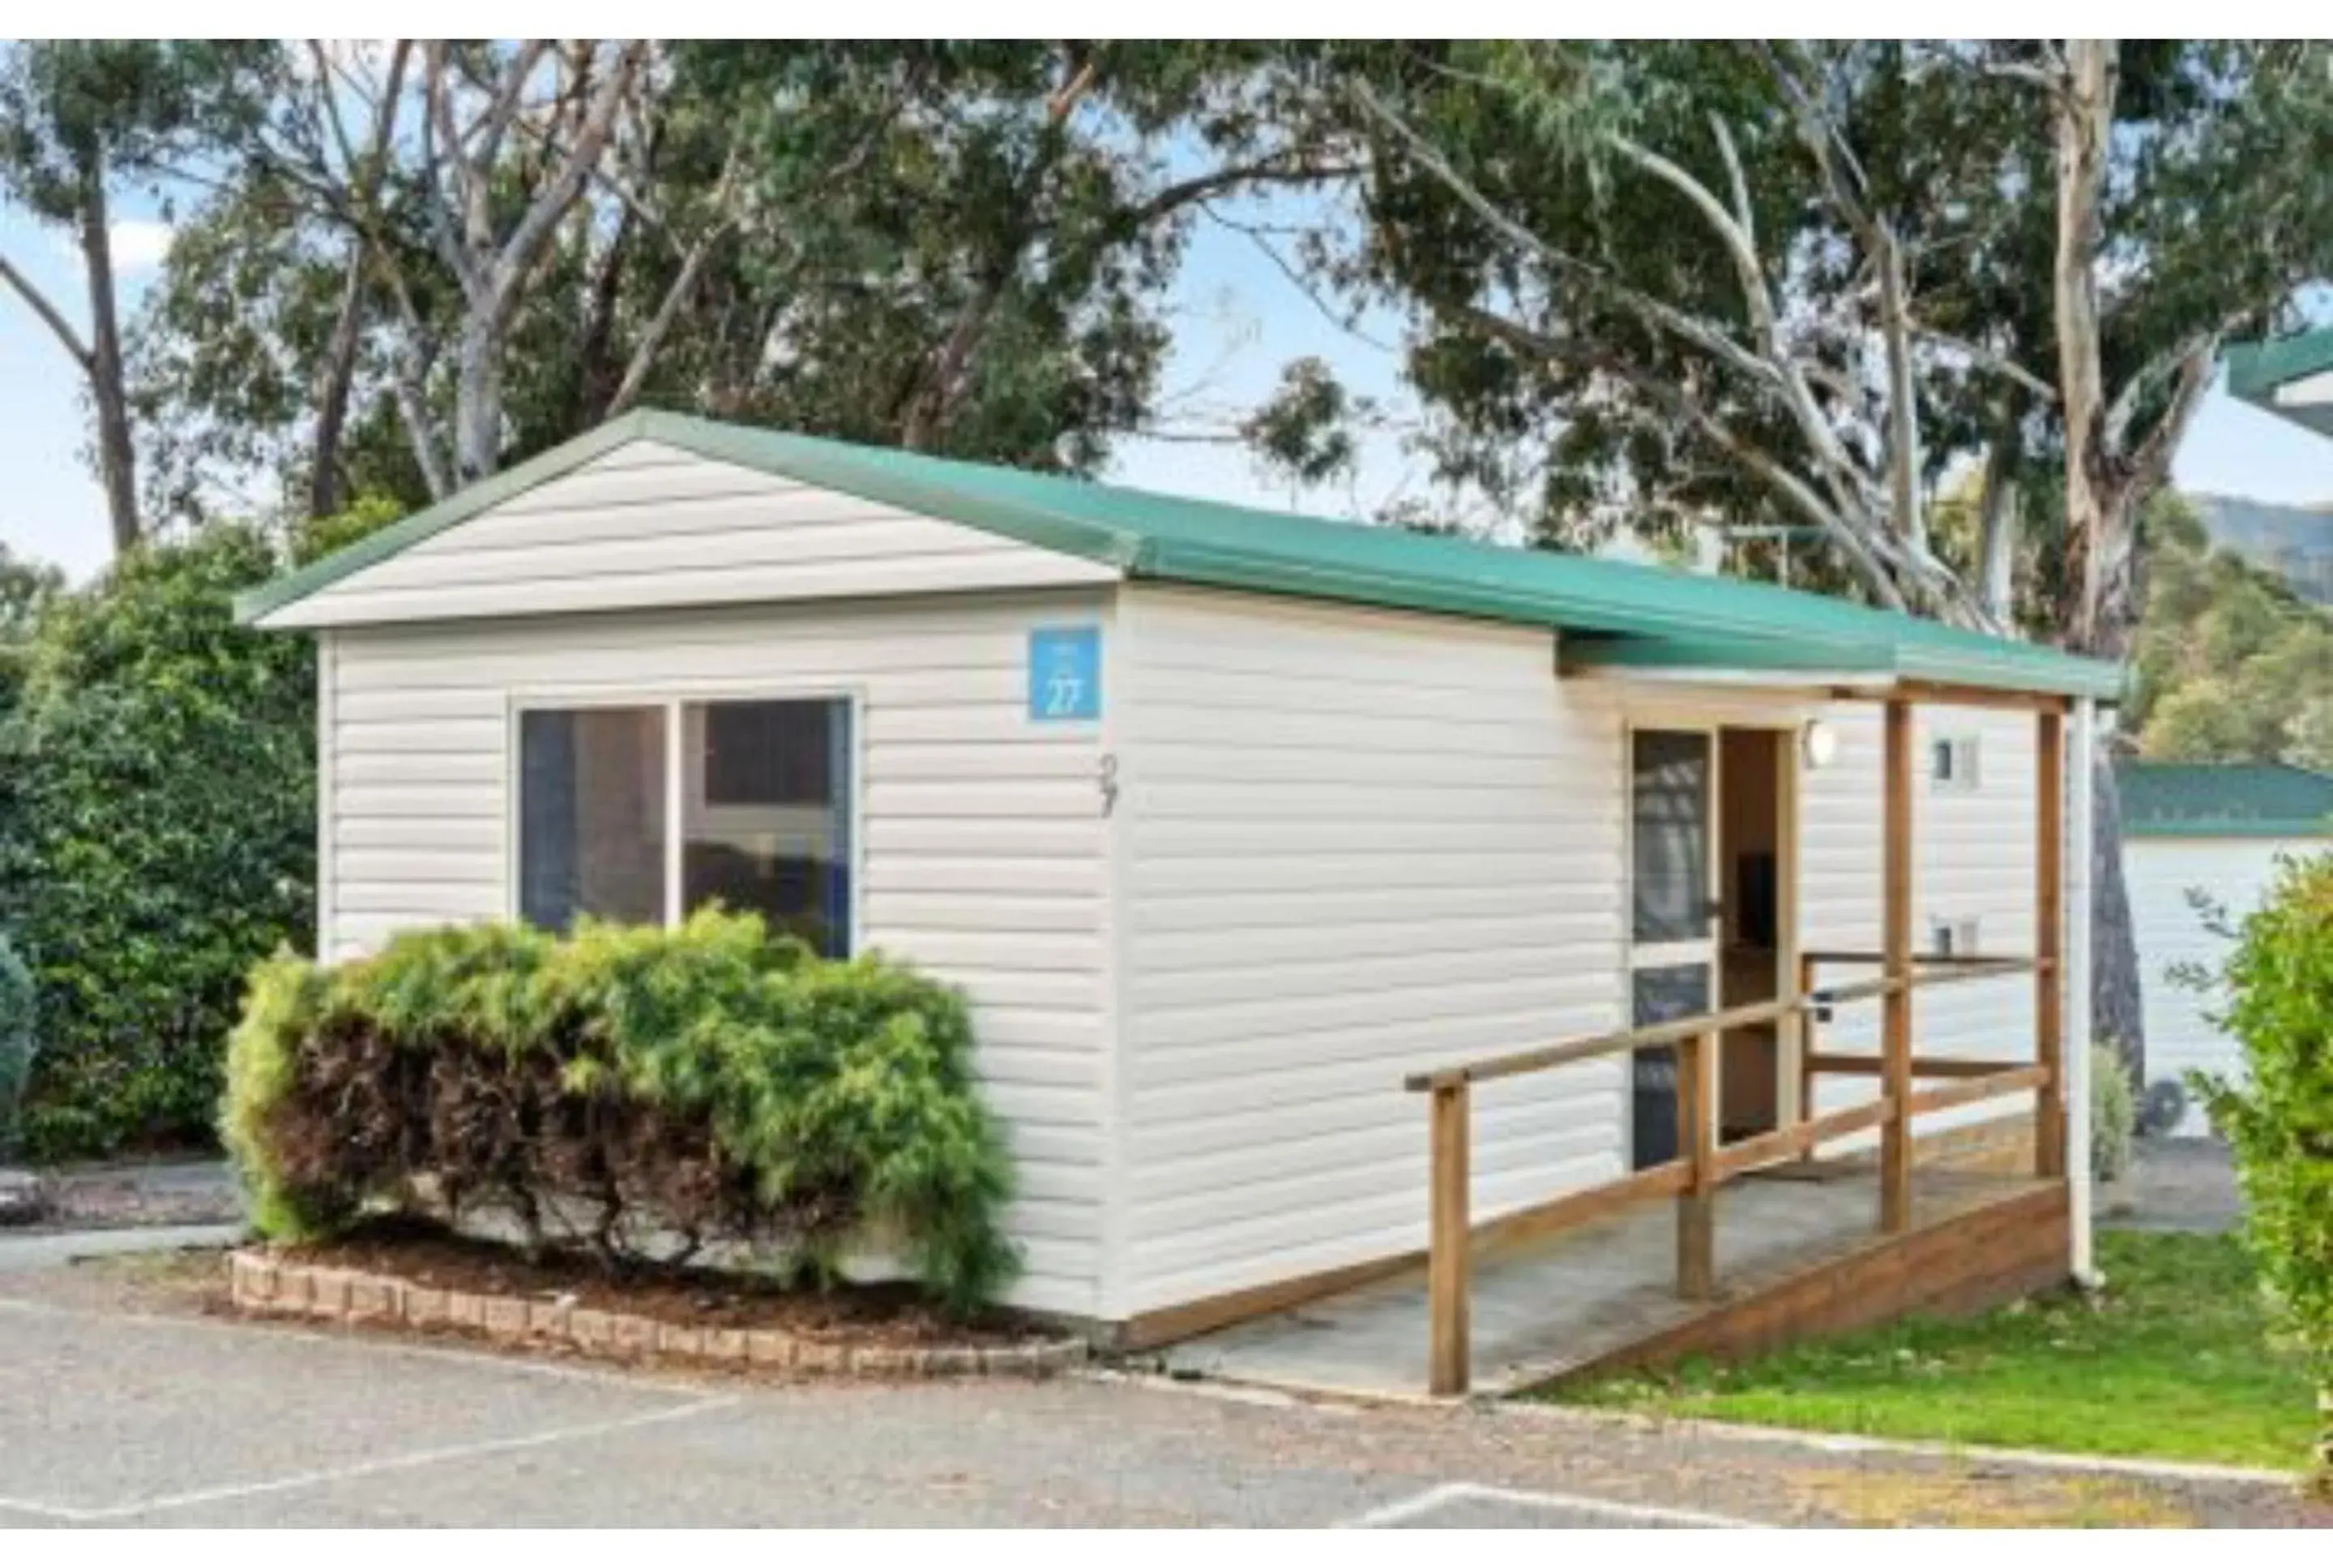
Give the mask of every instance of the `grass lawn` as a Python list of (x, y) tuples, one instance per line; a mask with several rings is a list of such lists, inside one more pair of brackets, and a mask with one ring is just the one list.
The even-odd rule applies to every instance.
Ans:
[(2098, 1237), (2098, 1263), (2107, 1280), (2103, 1302), (2094, 1306), (2069, 1291), (1960, 1322), (1914, 1320), (1820, 1344), (1800, 1346), (1734, 1368), (1692, 1361), (1666, 1373), (1624, 1375), (1540, 1396), (1561, 1401), (1701, 1418), (1870, 1435), (2299, 1469), (2305, 1464), (2315, 1425), (2314, 1393), (2296, 1355), (2271, 1345), (2252, 1270), (2232, 1236), (2107, 1232)]

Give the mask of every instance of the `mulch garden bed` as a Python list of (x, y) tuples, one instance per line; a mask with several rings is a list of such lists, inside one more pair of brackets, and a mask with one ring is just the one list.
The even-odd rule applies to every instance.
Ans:
[(533, 1262), (510, 1246), (460, 1235), (431, 1222), (388, 1217), (330, 1243), (241, 1250), (230, 1261), (230, 1299), (244, 1313), (479, 1335), (504, 1343), (533, 1343), (614, 1361), (665, 1360), (888, 1378), (973, 1374), (1042, 1376), (1083, 1361), (1085, 1345), (1019, 1314), (997, 1309), (969, 1323), (946, 1318), (909, 1284), (896, 1283), (787, 1289), (768, 1279), (706, 1267), (642, 1267), (625, 1276), (612, 1275), (588, 1255), (553, 1251)]

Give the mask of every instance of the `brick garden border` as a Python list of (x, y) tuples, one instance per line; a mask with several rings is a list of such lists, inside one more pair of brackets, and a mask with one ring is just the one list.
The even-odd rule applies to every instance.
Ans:
[(592, 1359), (630, 1361), (653, 1358), (723, 1367), (890, 1380), (977, 1375), (1042, 1378), (1083, 1363), (1089, 1350), (1082, 1339), (1062, 1338), (1007, 1346), (901, 1347), (815, 1339), (785, 1330), (692, 1326), (640, 1315), (497, 1294), (466, 1292), (417, 1285), (398, 1276), (293, 1262), (259, 1248), (241, 1248), (229, 1255), (229, 1296), (234, 1308), (246, 1314), (300, 1318), (345, 1325), (448, 1331), (482, 1335), (501, 1344), (559, 1347)]

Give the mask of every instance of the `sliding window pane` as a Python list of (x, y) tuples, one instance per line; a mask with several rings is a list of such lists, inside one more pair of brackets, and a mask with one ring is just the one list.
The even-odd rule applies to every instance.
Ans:
[(526, 711), (521, 716), (520, 907), (523, 920), (548, 929), (566, 931), (581, 915), (631, 923), (660, 923), (665, 919), (666, 713), (661, 707)]
[(850, 951), (850, 708), (840, 700), (717, 702), (689, 706), (684, 710), (683, 903), (688, 910), (715, 901), (732, 909), (760, 913), (773, 930), (792, 933), (830, 957)]
[(1633, 735), (1632, 937), (1638, 943), (1696, 939), (1709, 935), (1711, 921), (1709, 864), (1710, 740), (1705, 733), (1637, 731)]

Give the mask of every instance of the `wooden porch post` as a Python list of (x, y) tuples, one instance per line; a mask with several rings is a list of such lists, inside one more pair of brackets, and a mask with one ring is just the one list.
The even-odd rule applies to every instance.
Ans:
[(2064, 950), (2063, 842), (2065, 804), (2064, 715), (2051, 707), (2037, 715), (2035, 899), (2036, 916), (2035, 1022), (2036, 1061), (2048, 1073), (2037, 1093), (2034, 1137), (2036, 1175), (2047, 1178), (2065, 1176), (2066, 1134), (2063, 1049)]
[(1435, 1084), (1430, 1097), (1431, 1179), (1428, 1274), (1430, 1339), (1429, 1389), (1436, 1396), (1455, 1396), (1467, 1391), (1470, 1375), (1469, 1236), (1469, 1088), (1464, 1081)]
[(1892, 984), (1883, 1001), (1882, 1090), (1887, 1107), (1882, 1126), (1880, 1229), (1891, 1233), (1906, 1230), (1910, 1223), (1911, 1137), (1906, 1105), (1911, 1093), (1913, 810), (1914, 730), (1912, 704), (1897, 697), (1886, 704), (1883, 853), (1883, 947), (1886, 976)]
[(1677, 1294), (1685, 1300), (1707, 1300), (1714, 1294), (1714, 1228), (1718, 1035), (1704, 1033), (1681, 1041), (1676, 1047), (1681, 1155), (1688, 1161), (1689, 1185), (1678, 1195), (1676, 1214)]

